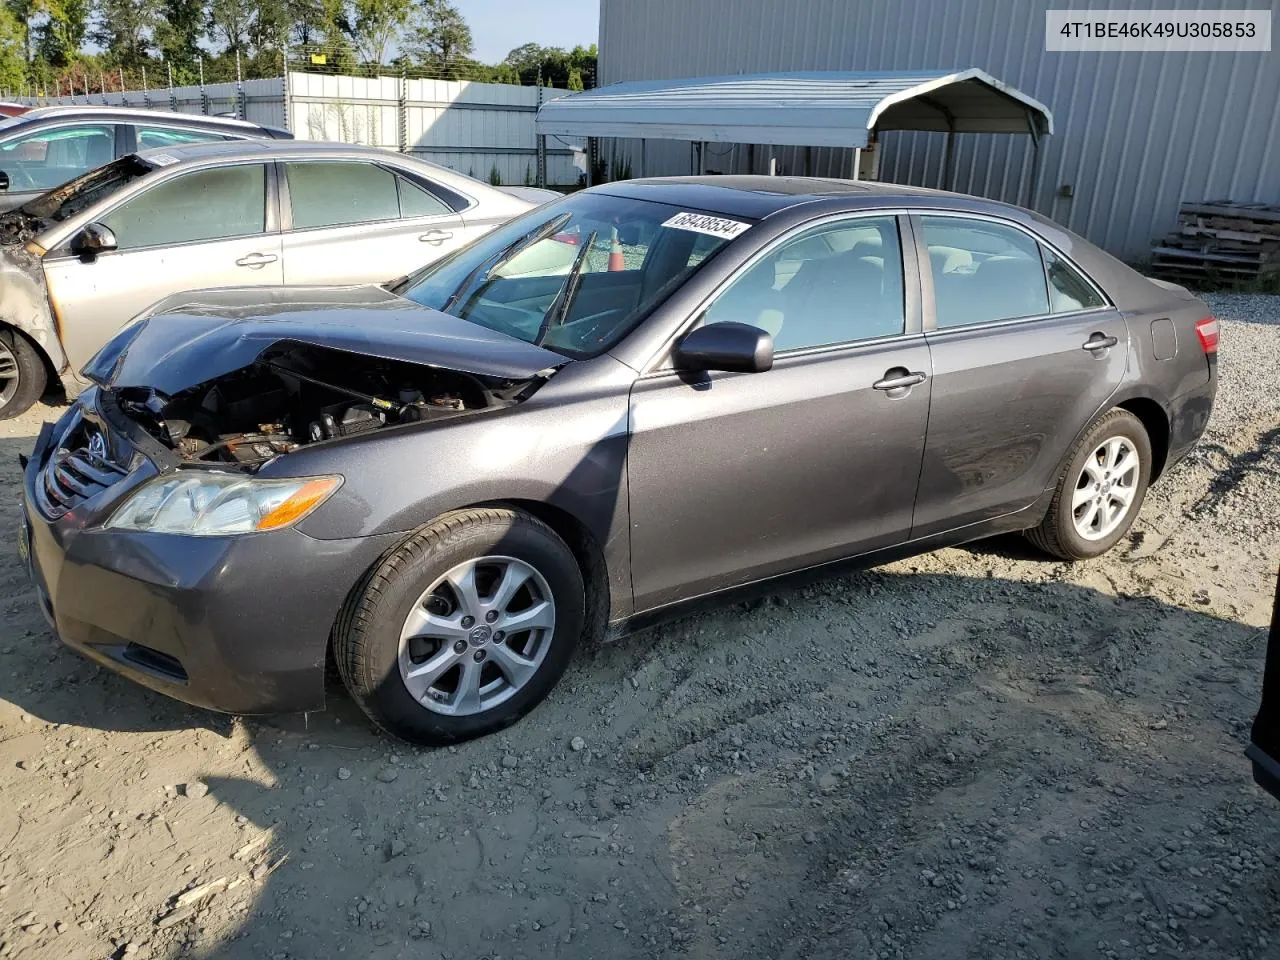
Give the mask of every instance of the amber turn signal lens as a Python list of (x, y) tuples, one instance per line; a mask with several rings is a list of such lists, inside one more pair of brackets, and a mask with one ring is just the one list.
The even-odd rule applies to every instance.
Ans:
[(329, 497), (341, 483), (341, 477), (322, 477), (309, 481), (296, 492), (261, 517), (256, 526), (259, 531), (273, 530), (291, 525), (303, 517)]

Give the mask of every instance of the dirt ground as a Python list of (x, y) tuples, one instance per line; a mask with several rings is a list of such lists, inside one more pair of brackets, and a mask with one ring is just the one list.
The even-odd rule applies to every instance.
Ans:
[[(30, 958), (583, 958), (889, 958), (1280, 957), (1280, 807), (1253, 786), (1242, 750), (1258, 696), (1280, 535), (1280, 298), (1223, 297), (1223, 383), (1210, 431), (1196, 454), (1153, 489), (1131, 538), (1102, 560), (1072, 566), (1043, 559), (1016, 537), (954, 549), (714, 611), (581, 653), (553, 697), (511, 731), (454, 749), (420, 752), (377, 735), (337, 689), (325, 714), (249, 721), (197, 712), (131, 685), (61, 648), (44, 623), (14, 550), (0, 552), (0, 956)], [(17, 454), (28, 449), (47, 408), (2, 425), (0, 530), (17, 528)]]

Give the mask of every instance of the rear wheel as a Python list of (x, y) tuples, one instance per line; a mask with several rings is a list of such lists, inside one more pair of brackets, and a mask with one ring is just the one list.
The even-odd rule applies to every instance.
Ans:
[(1040, 548), (1057, 557), (1068, 560), (1088, 559), (1105, 553), (1127, 533), (1139, 511), (1149, 483), (1152, 455), (1149, 438), (1141, 422), (1132, 413), (1116, 408), (1100, 418), (1077, 443), (1059, 480), (1053, 501), (1042, 524), (1027, 533), (1028, 538)]
[(30, 408), (43, 394), (47, 380), (45, 365), (37, 349), (23, 334), (10, 328), (0, 328), (0, 419), (8, 419), (18, 416)]
[(563, 673), (583, 628), (585, 607), (582, 574), (571, 551), (551, 529), (527, 514), (507, 509), (477, 509), (447, 514), (422, 530), (384, 560), (352, 595), (334, 633), (334, 654), (343, 682), (367, 714), (388, 732), (415, 743), (437, 745), (461, 741), (500, 729), (520, 718), (546, 696)]

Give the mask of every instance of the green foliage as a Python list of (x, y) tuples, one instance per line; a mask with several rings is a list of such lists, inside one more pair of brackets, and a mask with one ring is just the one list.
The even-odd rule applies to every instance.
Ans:
[(535, 180), (531, 164), (527, 164), (523, 184), (526, 186), (535, 186)]
[(489, 183), (494, 186), (502, 186), (502, 181), (500, 173), (495, 163), (491, 168), (488, 179)]
[(290, 67), (348, 73), (392, 73), (399, 67), (412, 75), (530, 85), (541, 79), (550, 88), (581, 90), (596, 84), (596, 46), (566, 49), (527, 44), (512, 51), (502, 63), (491, 66), (472, 60), (473, 40), (459, 0), (0, 0), (0, 83), (12, 90), (47, 88), (50, 95), (115, 89), (139, 87), (144, 69), (149, 87), (163, 86), (171, 72), (176, 85), (196, 82), (202, 65), (207, 83), (236, 79), (238, 59), (243, 78), (279, 76), (285, 68), (286, 44)]

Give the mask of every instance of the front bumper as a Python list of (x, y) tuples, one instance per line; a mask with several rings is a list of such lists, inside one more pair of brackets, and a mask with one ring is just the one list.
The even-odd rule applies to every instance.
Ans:
[(1263, 684), (1262, 704), (1253, 724), (1251, 742), (1245, 753), (1253, 764), (1253, 774), (1257, 783), (1280, 800), (1280, 576), (1278, 576), (1276, 594), (1271, 623)]
[(102, 524), (129, 490), (158, 471), (153, 463), (135, 458), (136, 470), (127, 478), (52, 520), (39, 509), (37, 486), (58, 432), (47, 424), (25, 469), (23, 542), (42, 608), (61, 639), (75, 650), (143, 685), (193, 705), (233, 713), (253, 714), (317, 710), (323, 708), (326, 647), (331, 627), (350, 588), (395, 539), (394, 535), (348, 540), (317, 540), (293, 530), (229, 537), (197, 537), (104, 530)]

